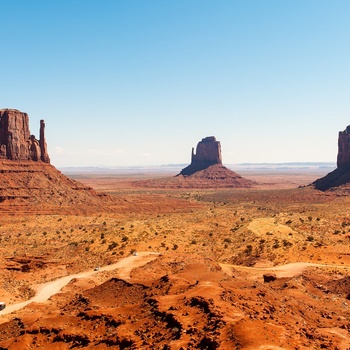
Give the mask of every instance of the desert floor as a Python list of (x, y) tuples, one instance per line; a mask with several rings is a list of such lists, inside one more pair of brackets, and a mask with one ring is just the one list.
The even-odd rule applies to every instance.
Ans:
[[(109, 174), (74, 174), (75, 179), (111, 196), (112, 200), (103, 200), (98, 208), (71, 205), (69, 210), (0, 203), (0, 299), (8, 304), (0, 316), (0, 349), (70, 349), (74, 348), (119, 349), (350, 349), (350, 196), (338, 191), (320, 192), (306, 185), (326, 174), (323, 169), (291, 171), (251, 170), (240, 174), (257, 182), (257, 186), (249, 189), (175, 188), (169, 177), (174, 174), (157, 173)], [(43, 289), (58, 283), (64, 277), (64, 283), (41, 299), (37, 296)]]

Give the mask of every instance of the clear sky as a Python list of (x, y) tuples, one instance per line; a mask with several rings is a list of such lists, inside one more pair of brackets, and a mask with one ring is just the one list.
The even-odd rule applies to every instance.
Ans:
[(336, 161), (338, 132), (350, 124), (350, 0), (81, 0), (0, 0), (1, 27), (0, 34), (0, 108), (14, 108), (29, 113), (31, 132), (39, 137), (39, 119), (45, 119), (49, 153), (54, 166), (108, 166), (155, 165), (190, 162), (191, 149), (204, 137), (214, 135), (221, 143), (224, 163), (316, 161)]

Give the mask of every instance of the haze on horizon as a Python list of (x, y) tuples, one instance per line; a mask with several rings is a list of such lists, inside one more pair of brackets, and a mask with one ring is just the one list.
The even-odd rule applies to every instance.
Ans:
[(39, 119), (45, 119), (47, 143), (52, 164), (59, 167), (80, 166), (113, 166), (185, 164), (190, 162), (191, 150), (204, 137), (214, 135), (221, 143), (224, 164), (294, 162), (336, 162), (338, 132), (350, 124), (350, 20), (350, 2), (346, 0), (309, 0), (301, 1), (289, 0), (251, 1), (223, 0), (215, 2), (207, 0), (96, 1), (92, 0), (60, 1), (0, 0), (2, 23), (0, 39), (2, 48), (0, 108), (15, 108), (29, 114), (31, 133), (38, 135)]

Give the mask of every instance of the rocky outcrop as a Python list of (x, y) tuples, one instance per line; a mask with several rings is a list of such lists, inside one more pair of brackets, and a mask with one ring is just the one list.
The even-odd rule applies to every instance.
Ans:
[(40, 138), (39, 142), (41, 154), (41, 160), (46, 163), (50, 163), (50, 159), (48, 153), (46, 141), (45, 136), (45, 124), (44, 120), (41, 120), (40, 123)]
[(191, 175), (197, 172), (205, 169), (213, 165), (218, 164), (222, 164), (222, 160), (220, 140), (218, 142), (214, 136), (210, 136), (202, 139), (197, 145), (196, 152), (194, 154), (194, 148), (192, 148), (191, 164), (180, 172), (181, 175), (187, 175), (185, 176)]
[(346, 167), (350, 168), (350, 126), (346, 126), (348, 127), (343, 131), (339, 131), (338, 143), (337, 167), (340, 168)]
[[(192, 153), (191, 164), (185, 168), (171, 181), (167, 181), (166, 186), (181, 188), (248, 188), (254, 186), (255, 182), (244, 178), (233, 171), (222, 165), (221, 143), (213, 136), (202, 138), (202, 140), (198, 143), (195, 154), (192, 147)], [(161, 186), (161, 184), (154, 183), (153, 186)]]
[(2, 109), (0, 113), (0, 213), (5, 212), (55, 212), (60, 211), (81, 210), (86, 211), (100, 208), (102, 203), (106, 203), (110, 198), (102, 194), (98, 194), (92, 188), (65, 176), (54, 167), (50, 163), (45, 136), (45, 124), (43, 120), (40, 121), (40, 136), (38, 141), (30, 132), (28, 114), (12, 109)]
[(337, 168), (333, 171), (328, 174), (324, 177), (317, 180), (311, 184), (318, 190), (324, 191), (342, 186), (349, 186), (350, 182), (350, 125), (345, 130), (339, 132), (338, 143)]
[(50, 159), (48, 155), (44, 129), (45, 129), (45, 124), (43, 120), (40, 123), (40, 140), (38, 141), (35, 136), (30, 134), (28, 114), (14, 109), (4, 109), (0, 111), (0, 159), (4, 159), (20, 161), (26, 161), (30, 160), (35, 161), (42, 161), (46, 163), (50, 163)]

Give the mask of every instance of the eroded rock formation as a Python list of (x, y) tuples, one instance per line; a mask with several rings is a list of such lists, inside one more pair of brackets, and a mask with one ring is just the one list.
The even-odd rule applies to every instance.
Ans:
[(45, 137), (45, 124), (42, 119), (40, 123), (40, 140), (38, 141), (35, 136), (30, 134), (28, 114), (14, 109), (4, 109), (0, 111), (0, 159), (16, 160), (18, 161), (25, 160), (42, 161), (46, 163), (50, 163), (50, 159), (48, 155)]
[(339, 131), (338, 144), (337, 166), (339, 168), (346, 167), (350, 167), (350, 125), (343, 131)]
[[(174, 186), (178, 188), (230, 188), (245, 188), (255, 186), (255, 182), (244, 178), (233, 171), (222, 165), (221, 143), (213, 136), (202, 138), (202, 140), (198, 143), (195, 154), (192, 147), (192, 153), (191, 164), (182, 170), (171, 182), (172, 183), (167, 182), (167, 186)], [(155, 186), (162, 184), (152, 184)]]
[(0, 213), (8, 211), (27, 212), (53, 212), (65, 210), (69, 211), (70, 205), (76, 209), (85, 211), (95, 207), (101, 207), (101, 204), (110, 198), (97, 193), (90, 187), (69, 178), (65, 176), (53, 166), (50, 163), (45, 136), (45, 124), (43, 120), (40, 121), (40, 136), (38, 141), (29, 131), (29, 120), (27, 114), (14, 109), (0, 109)]
[(344, 185), (349, 186), (350, 182), (350, 125), (343, 131), (339, 131), (338, 143), (337, 168), (333, 171), (328, 174), (324, 177), (317, 180), (312, 184), (315, 188), (319, 190), (324, 191)]
[(222, 164), (222, 160), (220, 140), (218, 142), (214, 136), (204, 138), (197, 144), (196, 153), (194, 153), (194, 147), (192, 150), (191, 164), (187, 167), (182, 170), (180, 174), (183, 175), (191, 175), (201, 170), (203, 170), (213, 165), (218, 164)]

